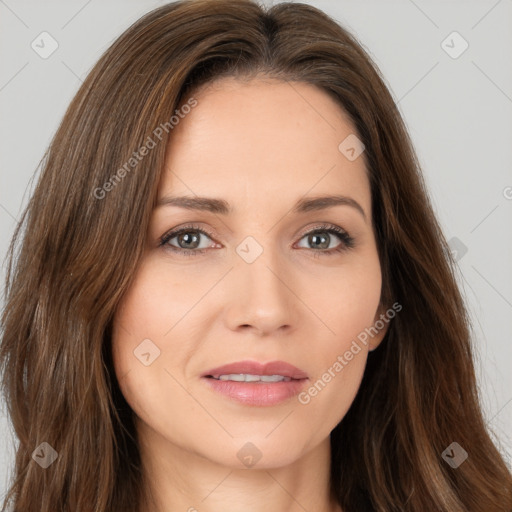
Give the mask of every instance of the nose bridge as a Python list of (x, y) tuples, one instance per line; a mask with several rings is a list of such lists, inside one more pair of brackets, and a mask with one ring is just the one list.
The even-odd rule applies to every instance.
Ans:
[(289, 282), (292, 274), (286, 266), (286, 258), (281, 254), (282, 246), (278, 242), (273, 242), (272, 232), (265, 233), (261, 231), (258, 235), (246, 237), (235, 249), (236, 255), (232, 278), (236, 283), (236, 290), (230, 298), (230, 305), (228, 309), (228, 321), (232, 329), (248, 325), (263, 332), (270, 332), (285, 326), (294, 326), (297, 319), (297, 300), (292, 292), (293, 284)]

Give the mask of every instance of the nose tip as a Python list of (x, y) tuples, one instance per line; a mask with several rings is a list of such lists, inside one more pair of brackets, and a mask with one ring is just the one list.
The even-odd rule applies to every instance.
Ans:
[(267, 334), (277, 331), (290, 330), (297, 317), (294, 304), (297, 300), (286, 284), (284, 278), (280, 276), (259, 258), (252, 264), (247, 264), (243, 261), (237, 271), (237, 275), (232, 277), (237, 281), (237, 292), (233, 293), (229, 301), (229, 306), (226, 313), (230, 328), (247, 330), (253, 328), (263, 334)]

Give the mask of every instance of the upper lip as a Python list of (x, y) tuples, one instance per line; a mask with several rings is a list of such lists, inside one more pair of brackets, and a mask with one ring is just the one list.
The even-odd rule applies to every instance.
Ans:
[(266, 363), (260, 363), (256, 361), (239, 361), (211, 369), (201, 375), (203, 377), (213, 377), (217, 378), (221, 375), (240, 374), (263, 375), (278, 375), (291, 378), (292, 379), (303, 379), (308, 378), (307, 374), (298, 368), (290, 364), (283, 361), (274, 361)]

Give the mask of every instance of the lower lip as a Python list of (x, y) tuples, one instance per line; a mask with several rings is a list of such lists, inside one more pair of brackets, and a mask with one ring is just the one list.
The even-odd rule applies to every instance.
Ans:
[(300, 393), (307, 379), (284, 381), (271, 383), (259, 382), (248, 382), (226, 381), (203, 377), (202, 379), (215, 391), (243, 404), (257, 406), (270, 406), (279, 404)]

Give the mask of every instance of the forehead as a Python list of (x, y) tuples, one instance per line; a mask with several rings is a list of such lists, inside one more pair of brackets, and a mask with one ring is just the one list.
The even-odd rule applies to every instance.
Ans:
[(171, 133), (159, 195), (172, 193), (226, 198), (236, 209), (249, 204), (263, 208), (269, 202), (295, 200), (303, 195), (338, 194), (355, 196), (369, 208), (369, 185), (363, 156), (351, 161), (339, 149), (340, 143), (356, 133), (353, 123), (341, 107), (324, 91), (312, 85), (299, 82), (284, 82), (263, 78), (243, 82), (230, 78), (209, 84), (192, 95), (198, 104), (187, 114), (182, 117)]

